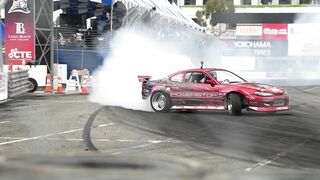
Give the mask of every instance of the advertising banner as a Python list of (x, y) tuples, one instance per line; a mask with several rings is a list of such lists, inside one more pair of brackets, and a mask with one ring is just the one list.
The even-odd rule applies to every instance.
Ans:
[(320, 50), (319, 52), (320, 46), (320, 24), (289, 24), (288, 27), (288, 55), (291, 56), (320, 56)]
[(262, 36), (262, 26), (260, 25), (243, 25), (239, 24), (241, 25), (237, 25), (236, 30), (236, 36)]
[(288, 24), (262, 24), (262, 30), (263, 28), (262, 35), (262, 39), (267, 40), (287, 40), (288, 38)]
[(6, 4), (5, 11), (6, 23), (5, 30), (6, 28), (5, 41), (5, 63), (9, 65), (19, 65), (24, 64), (35, 59), (35, 33), (34, 10), (34, 0), (8, 0)]
[(288, 41), (286, 40), (226, 40), (224, 41), (228, 47), (224, 50), (223, 54), (227, 56), (286, 56), (288, 53)]

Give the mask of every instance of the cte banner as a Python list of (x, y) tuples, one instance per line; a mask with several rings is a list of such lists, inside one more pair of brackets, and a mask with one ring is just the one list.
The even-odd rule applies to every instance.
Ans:
[(5, 13), (6, 20), (5, 47), (5, 63), (9, 65), (19, 65), (24, 64), (35, 59), (35, 34), (34, 11), (34, 0), (8, 0), (6, 4)]

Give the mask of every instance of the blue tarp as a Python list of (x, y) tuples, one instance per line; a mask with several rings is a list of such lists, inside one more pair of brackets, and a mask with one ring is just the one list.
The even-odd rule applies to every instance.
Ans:
[(111, 6), (112, 2), (112, 0), (102, 0), (102, 3), (105, 5)]
[(1, 38), (2, 44), (4, 44), (5, 34), (5, 26), (3, 22), (1, 20)]
[(87, 18), (89, 18), (97, 15), (97, 13), (100, 15), (105, 14), (104, 9), (105, 8), (111, 8), (112, 0), (90, 0), (86, 1), (80, 0), (55, 0), (54, 3), (54, 11), (61, 9), (62, 9), (68, 14), (87, 14)]

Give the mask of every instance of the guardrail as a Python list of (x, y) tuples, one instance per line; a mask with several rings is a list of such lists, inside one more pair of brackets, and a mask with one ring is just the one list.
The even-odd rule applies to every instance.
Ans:
[(13, 97), (24, 93), (30, 90), (30, 85), (28, 79), (29, 77), (28, 70), (18, 70), (20, 71), (9, 72), (8, 75), (8, 97)]

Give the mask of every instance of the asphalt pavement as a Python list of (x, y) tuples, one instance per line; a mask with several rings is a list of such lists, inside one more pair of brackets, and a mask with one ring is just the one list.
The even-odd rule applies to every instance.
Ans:
[(67, 179), (71, 177), (79, 179), (106, 179), (163, 179), (319, 179), (320, 159), (318, 155), (320, 151), (320, 86), (302, 86), (300, 87), (287, 87), (290, 97), (291, 110), (286, 112), (272, 113), (260, 113), (244, 111), (242, 116), (229, 116), (227, 112), (213, 111), (156, 113), (130, 110), (119, 107), (109, 107), (89, 102), (88, 96), (80, 95), (58, 95), (37, 93), (24, 95), (0, 104), (0, 175), (0, 179)]

